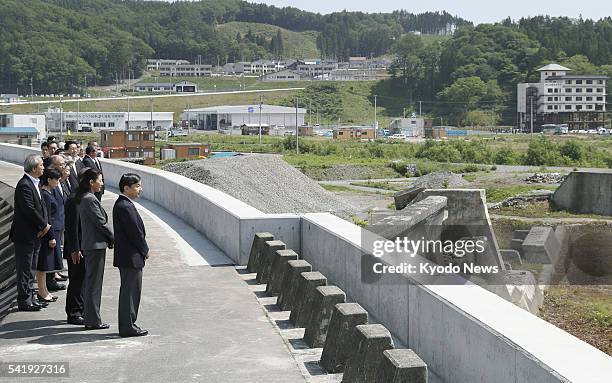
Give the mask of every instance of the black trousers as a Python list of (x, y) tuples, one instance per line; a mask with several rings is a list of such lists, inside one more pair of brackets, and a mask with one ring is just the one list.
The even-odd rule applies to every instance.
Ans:
[(80, 317), (84, 315), (83, 284), (86, 272), (85, 269), (85, 260), (82, 258), (78, 264), (73, 263), (72, 259), (68, 258), (67, 262), (68, 266), (69, 281), (67, 291), (65, 309), (68, 319)]
[(32, 242), (20, 243), (15, 242), (15, 256), (16, 266), (17, 288), (17, 302), (20, 307), (33, 304), (32, 295), (34, 289), (35, 275), (38, 259), (38, 255), (40, 247), (40, 240), (36, 240)]
[(121, 282), (119, 297), (118, 318), (120, 334), (132, 334), (138, 331), (139, 327), (135, 325), (137, 318), (142, 288), (142, 268), (119, 267)]

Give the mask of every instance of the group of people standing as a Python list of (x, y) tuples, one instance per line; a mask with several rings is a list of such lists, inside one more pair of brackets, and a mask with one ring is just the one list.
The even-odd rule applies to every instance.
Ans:
[[(119, 298), (119, 334), (126, 337), (147, 335), (149, 331), (140, 329), (136, 324), (142, 288), (142, 270), (149, 255), (144, 224), (132, 201), (141, 195), (141, 179), (137, 174), (129, 173), (122, 175), (118, 186), (121, 193), (113, 208), (113, 224), (111, 228), (107, 214), (101, 203), (104, 192), (104, 180), (101, 163), (98, 158), (99, 148), (96, 142), (89, 142), (84, 150), (78, 141), (66, 141), (60, 150), (59, 143), (52, 137), (41, 144), (41, 155), (29, 154), (24, 163), (24, 175), (15, 188), (14, 218), (9, 236), (15, 244), (15, 252), (18, 296), (17, 303), (19, 311), (39, 311), (59, 299), (50, 292), (67, 288), (57, 282), (68, 280), (65, 307), (68, 324), (84, 325), (87, 330), (108, 329), (111, 325), (102, 321), (100, 311), (106, 254), (106, 249), (114, 249), (113, 265), (119, 268), (121, 279)], [(64, 268), (64, 259), (68, 268), (68, 276), (60, 274)]]

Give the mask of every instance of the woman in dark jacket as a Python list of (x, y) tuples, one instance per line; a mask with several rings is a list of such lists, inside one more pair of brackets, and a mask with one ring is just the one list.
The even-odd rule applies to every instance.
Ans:
[(41, 245), (39, 253), (37, 268), (38, 298), (47, 302), (53, 302), (57, 300), (56, 296), (51, 295), (47, 288), (46, 279), (46, 273), (54, 273), (63, 269), (63, 262), (61, 250), (62, 233), (64, 229), (64, 200), (61, 192), (58, 187), (60, 179), (62, 175), (59, 171), (52, 168), (47, 168), (44, 172), (41, 178), (41, 195), (46, 207), (48, 214), (48, 223), (51, 227), (47, 234), (41, 238)]
[(103, 187), (102, 175), (100, 171), (88, 168), (83, 171), (76, 196), (81, 230), (81, 241), (80, 246), (85, 264), (85, 275), (83, 295), (84, 301), (84, 313), (83, 317), (85, 326), (88, 330), (110, 328), (109, 324), (103, 323), (100, 316), (100, 308), (106, 253), (106, 248), (112, 248), (114, 244), (114, 238), (113, 233), (108, 223), (108, 217), (99, 200), (95, 197), (94, 193), (99, 193)]

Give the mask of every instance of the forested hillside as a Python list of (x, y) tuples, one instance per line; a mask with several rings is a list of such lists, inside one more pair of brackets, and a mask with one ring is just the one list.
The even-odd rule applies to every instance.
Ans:
[(169, 2), (133, 0), (4, 0), (0, 2), (0, 92), (29, 91), (31, 78), (36, 92), (75, 93), (86, 84), (111, 84), (115, 77), (127, 78), (130, 70), (136, 76), (140, 75), (147, 57), (170, 58), (194, 60), (200, 55), (204, 63), (214, 64), (234, 59), (271, 58), (295, 53), (290, 49), (279, 51), (279, 44), (272, 44), (272, 37), (265, 39), (250, 39), (220, 32), (217, 26), (233, 22), (263, 23), (296, 32), (311, 31), (319, 36), (314, 38), (322, 55), (326, 57), (346, 58), (350, 55), (377, 55), (386, 53), (394, 40), (406, 31), (415, 30), (432, 31), (444, 28), (447, 23), (468, 24), (468, 22), (444, 13), (426, 13), (418, 16), (405, 12), (397, 12), (390, 14), (366, 14), (358, 12), (345, 12), (323, 15), (291, 8), (283, 8), (234, 0), (210, 0), (195, 2)]

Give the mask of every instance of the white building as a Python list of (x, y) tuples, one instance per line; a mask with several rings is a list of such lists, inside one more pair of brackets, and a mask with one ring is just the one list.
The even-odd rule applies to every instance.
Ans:
[(329, 75), (333, 71), (338, 69), (338, 62), (334, 60), (324, 60), (314, 59), (312, 60), (305, 60), (302, 62), (298, 62), (294, 64), (295, 68), (295, 71), (304, 75), (311, 77), (320, 77), (325, 75)]
[(163, 59), (148, 59), (147, 62), (147, 70), (149, 71), (156, 70), (160, 70), (160, 67), (165, 66), (174, 66), (178, 65), (189, 64), (189, 61), (185, 60)]
[(276, 72), (266, 74), (266, 75), (262, 76), (262, 81), (290, 81), (309, 80), (310, 78), (299, 73), (295, 71), (287, 69), (288, 70), (283, 70)]
[[(184, 110), (181, 116), (183, 126), (187, 126), (187, 121), (190, 121), (190, 127), (205, 130), (217, 130), (231, 128), (236, 128), (246, 124), (259, 124), (260, 120), (260, 107), (258, 103), (253, 105), (221, 106)], [(263, 104), (261, 112), (261, 123), (271, 127), (296, 127), (296, 108), (292, 107), (269, 105)], [(297, 108), (297, 122), (299, 126), (303, 126), (306, 109), (301, 108)]]
[(174, 90), (174, 83), (159, 82), (154, 83), (138, 83), (134, 85), (135, 91), (140, 92), (170, 92)]
[(602, 125), (603, 115), (606, 110), (606, 86), (607, 76), (589, 75), (570, 75), (571, 69), (555, 64), (550, 64), (536, 70), (540, 72), (540, 81), (536, 83), (521, 83), (517, 85), (517, 107), (519, 128), (526, 131), (531, 129), (531, 118), (533, 114), (533, 121), (534, 131), (540, 131), (543, 124), (568, 124), (570, 129), (585, 129)]
[(421, 118), (413, 117), (411, 118), (397, 118), (391, 121), (389, 128), (392, 133), (397, 134), (403, 134), (409, 137), (424, 137), (425, 133), (425, 127), (429, 121), (428, 127), (431, 127), (431, 121)]
[(56, 132), (69, 130), (74, 131), (81, 130), (85, 127), (91, 127), (92, 131), (131, 129), (150, 129), (153, 127), (157, 130), (167, 130), (172, 128), (173, 124), (173, 112), (85, 112), (63, 112), (59, 109), (50, 108), (45, 114), (47, 119), (47, 128), (48, 132)]
[(31, 137), (37, 139), (41, 139), (47, 136), (46, 119), (44, 114), (22, 114), (4, 113), (0, 115), (0, 128), (4, 128), (4, 134), (10, 134), (7, 132), (11, 132), (11, 135), (18, 135), (22, 133), (21, 135)]
[(159, 72), (160, 76), (167, 77), (210, 77), (212, 74), (212, 66), (205, 64), (197, 64), (181, 63), (176, 65), (172, 64), (165, 64), (159, 66)]
[(16, 94), (0, 94), (0, 102), (10, 103), (14, 103), (19, 101), (19, 96)]

